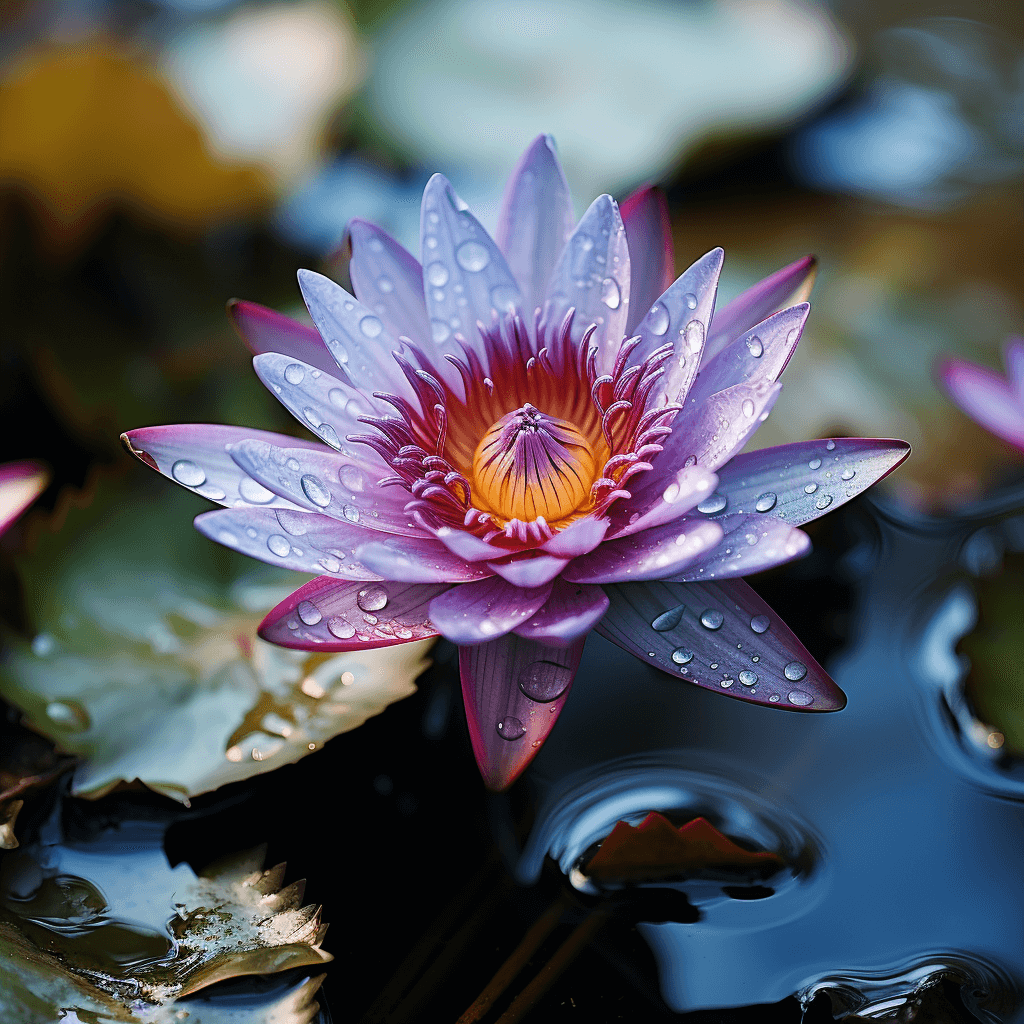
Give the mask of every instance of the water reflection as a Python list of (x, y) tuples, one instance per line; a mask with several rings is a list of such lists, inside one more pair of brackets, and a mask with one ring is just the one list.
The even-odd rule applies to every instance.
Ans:
[(663, 997), (677, 1011), (775, 1002), (795, 992), (808, 999), (821, 989), (834, 991), (837, 1005), (862, 1010), (907, 993), (936, 973), (951, 973), (981, 992), (975, 1008), (1003, 1020), (1023, 1020), (1024, 949), (1019, 938), (1024, 905), (1018, 861), (1024, 830), (1024, 779), (977, 740), (978, 726), (961, 694), (965, 667), (954, 649), (973, 621), (969, 575), (960, 559), (966, 541), (983, 527), (1010, 541), (1015, 530), (1004, 526), (1024, 497), (1018, 492), (952, 521), (927, 520), (876, 512), (871, 532), (846, 561), (858, 574), (853, 642), (828, 667), (850, 698), (846, 710), (830, 717), (774, 714), (737, 702), (715, 702), (713, 697), (627, 660), (601, 638), (590, 637), (572, 703), (536, 763), (535, 775), (544, 803), (517, 869), (524, 880), (536, 878), (546, 852), (571, 876), (578, 855), (622, 818), (635, 822), (649, 810), (698, 812), (709, 817), (725, 834), (761, 848), (782, 850), (803, 844), (814, 852), (807, 869), (767, 898), (743, 901), (680, 887), (702, 911), (700, 921), (639, 924), (658, 961)]

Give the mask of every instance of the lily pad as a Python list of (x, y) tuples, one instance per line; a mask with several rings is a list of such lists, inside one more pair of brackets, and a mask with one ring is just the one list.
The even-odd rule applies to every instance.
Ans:
[(255, 632), (264, 612), (296, 587), (295, 573), (269, 571), (212, 544), (192, 529), (188, 514), (205, 508), (188, 495), (158, 494), (105, 481), (88, 509), (72, 509), (62, 530), (39, 537), (33, 553), (20, 560), (28, 619), (39, 629), (32, 640), (8, 637), (0, 666), (0, 695), (23, 710), (27, 724), (82, 760), (71, 783), (74, 795), (98, 797), (121, 783), (135, 780), (178, 801), (295, 761), (415, 691), (415, 679), (426, 668), (429, 643), (409, 643), (382, 650), (325, 656), (281, 649), (259, 640)]

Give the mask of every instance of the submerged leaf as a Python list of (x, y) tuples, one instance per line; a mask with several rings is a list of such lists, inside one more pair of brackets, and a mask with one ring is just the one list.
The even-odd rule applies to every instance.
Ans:
[(765, 877), (784, 866), (782, 858), (770, 851), (748, 851), (735, 843), (702, 817), (695, 818), (678, 828), (658, 812), (650, 812), (636, 828), (625, 821), (619, 821), (586, 866), (585, 873), (594, 881), (600, 883), (642, 882), (704, 874), (754, 873)]
[[(0, 670), (0, 694), (23, 710), (27, 724), (82, 760), (71, 787), (76, 796), (98, 797), (121, 782), (139, 781), (179, 801), (295, 761), (415, 691), (415, 679), (427, 666), (425, 642), (408, 643), (387, 649), (327, 656), (279, 648), (259, 640), (255, 632), (263, 613), (287, 593), (293, 575), (253, 569), (253, 562), (208, 546), (182, 513), (194, 505), (192, 497), (162, 493), (156, 503), (106, 484), (91, 508), (72, 512), (63, 530), (41, 539), (34, 553), (20, 562), (29, 616), (40, 630), (30, 644), (15, 636), (8, 640)], [(240, 565), (251, 571), (242, 579)]]

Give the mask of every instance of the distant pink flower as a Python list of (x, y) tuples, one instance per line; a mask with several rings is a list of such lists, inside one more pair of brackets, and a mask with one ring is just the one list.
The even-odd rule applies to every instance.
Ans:
[(807, 442), (739, 455), (780, 394), (778, 380), (802, 332), (815, 261), (808, 256), (756, 285), (712, 316), (723, 251), (710, 251), (675, 280), (666, 206), (660, 193), (645, 189), (619, 206), (607, 195), (597, 198), (575, 228), (569, 191), (550, 138), (540, 137), (511, 176), (494, 242), (440, 174), (429, 180), (422, 204), (422, 265), (383, 231), (358, 219), (350, 226), (352, 295), (320, 274), (300, 270), (299, 283), (318, 332), (249, 302), (235, 304), (233, 314), (264, 384), (326, 444), (226, 426), (163, 426), (131, 431), (124, 442), (149, 465), (229, 509), (201, 514), (195, 523), (208, 537), (266, 561), (319, 575), (266, 616), (260, 635), (284, 646), (327, 651), (371, 648), (442, 634), (459, 645), (463, 691), (475, 754), (488, 786), (504, 789), (530, 761), (553, 726), (579, 666), (585, 635), (593, 628), (641, 658), (684, 680), (743, 700), (800, 711), (838, 710), (846, 698), (788, 629), (740, 577), (805, 554), (810, 540), (797, 527), (854, 496), (894, 468), (910, 451), (901, 441), (846, 439)]
[(1004, 362), (1007, 372), (1005, 377), (989, 369), (961, 359), (949, 358), (940, 363), (939, 371), (941, 380), (954, 402), (969, 416), (988, 430), (1024, 451), (1024, 337), (1011, 337), (1007, 342), (1004, 351)]
[(49, 480), (49, 472), (38, 463), (31, 461), (20, 461), (0, 464), (0, 534), (6, 531), (13, 522), (20, 516), (45, 488)]

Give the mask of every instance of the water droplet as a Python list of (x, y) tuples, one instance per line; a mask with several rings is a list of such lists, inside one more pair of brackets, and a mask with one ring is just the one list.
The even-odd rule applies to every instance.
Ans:
[(444, 321), (437, 319), (431, 319), (431, 332), (432, 340), (436, 343), (443, 343), (450, 337), (451, 331), (448, 325)]
[(385, 589), (381, 586), (372, 586), (359, 591), (357, 595), (357, 604), (360, 609), (365, 612), (375, 612), (384, 608), (388, 601), (388, 595)]
[(820, 458), (815, 458), (810, 460), (808, 464), (809, 469), (813, 470), (817, 470), (821, 467), (822, 461)]
[(322, 615), (318, 608), (310, 601), (304, 599), (297, 607), (297, 613), (302, 622), (310, 626), (315, 625), (321, 621)]
[(517, 295), (515, 290), (512, 286), (499, 284), (492, 288), (490, 294), (492, 306), (499, 312), (513, 312), (516, 307)]
[(52, 653), (55, 646), (54, 640), (52, 636), (44, 632), (38, 634), (33, 638), (31, 646), (33, 653), (38, 657), (44, 657)]
[(617, 283), (614, 279), (609, 277), (604, 279), (601, 283), (601, 299), (604, 304), (611, 309), (617, 309), (621, 301), (621, 295), (619, 287)]
[(291, 456), (286, 462), (286, 466), (290, 471), (294, 472), (298, 472), (301, 468), (298, 460)]
[(792, 346), (798, 341), (801, 333), (799, 328), (792, 328), (787, 335), (787, 345)]
[(700, 621), (703, 626), (710, 630), (717, 630), (724, 624), (724, 616), (723, 612), (717, 609), (707, 609), (700, 615)]
[(318, 564), (326, 571), (332, 573), (338, 573), (341, 568), (341, 564), (338, 559), (328, 555), (323, 557), (318, 560)]
[(704, 325), (698, 320), (691, 320), (686, 326), (684, 330), (684, 337), (690, 353), (695, 354), (701, 351), (704, 341)]
[(519, 739), (525, 734), (526, 729), (522, 721), (513, 716), (506, 716), (496, 724), (496, 729), (499, 735), (504, 739), (510, 741)]
[(484, 269), (490, 263), (490, 255), (486, 247), (476, 241), (466, 241), (459, 246), (456, 252), (456, 260), (464, 270), (475, 273)]
[(383, 275), (376, 280), (377, 287), (380, 292), (386, 294), (394, 291), (394, 283), (391, 278), (385, 275)]
[(807, 494), (813, 494), (818, 488), (817, 483), (813, 482), (806, 484), (803, 491)]
[(715, 492), (697, 505), (697, 511), (706, 514), (712, 514), (720, 512), (726, 508), (727, 504), (727, 498), (722, 494)]
[(303, 366), (297, 363), (292, 363), (287, 365), (284, 371), (284, 377), (287, 382), (292, 385), (298, 385), (302, 383), (305, 373)]
[(806, 706), (812, 703), (813, 697), (809, 694), (803, 691), (797, 690), (789, 692), (787, 698), (790, 703), (799, 706)]
[(73, 701), (52, 701), (47, 705), (46, 710), (47, 717), (58, 727), (71, 731), (78, 732), (88, 729), (91, 723), (88, 713), (81, 705)]
[(560, 697), (572, 682), (572, 673), (567, 667), (551, 661), (539, 660), (527, 666), (519, 676), (518, 684), (521, 691), (532, 700), (542, 703), (548, 703)]
[(220, 530), (217, 535), (219, 542), (227, 546), (235, 546), (238, 542), (237, 537), (231, 532), (227, 530)]
[(729, 688), (734, 684), (735, 680), (727, 677), (720, 682), (721, 687), (725, 688)]
[(662, 336), (666, 334), (670, 325), (670, 316), (665, 306), (660, 303), (653, 305), (646, 318), (648, 327), (652, 334), (658, 336)]
[(807, 673), (807, 668), (802, 662), (794, 661), (787, 664), (784, 668), (784, 674), (787, 679), (791, 681), (799, 681), (805, 677)]
[(182, 459), (175, 462), (172, 467), (172, 476), (178, 482), (190, 487), (198, 487), (206, 481), (206, 475), (203, 469), (195, 463), (189, 460)]
[(830, 494), (822, 494), (816, 502), (816, 508), (819, 510), (824, 510), (832, 503), (833, 499)]
[(697, 307), (697, 297), (692, 293), (686, 293), (684, 296), (684, 301), (688, 309), (692, 310)]
[(681, 647), (674, 650), (671, 655), (672, 661), (679, 665), (685, 665), (692, 661), (694, 657), (693, 652), (686, 648)]
[(685, 606), (681, 605), (677, 607), (664, 612), (656, 617), (651, 624), (654, 630), (660, 632), (664, 632), (675, 628), (681, 620), (685, 610)]
[(775, 507), (777, 500), (777, 495), (773, 492), (765, 492), (756, 499), (755, 506), (756, 511), (763, 513), (770, 511)]
[(678, 500), (681, 490), (680, 486), (678, 482), (673, 482), (663, 491), (663, 499), (666, 503), (671, 504)]
[(758, 680), (757, 674), (750, 670), (744, 670), (739, 673), (738, 677), (741, 684), (745, 686), (754, 686)]
[(356, 466), (349, 464), (344, 464), (339, 471), (339, 479), (342, 485), (350, 491), (356, 492), (360, 492), (364, 489), (365, 481), (362, 471)]
[(348, 639), (355, 635), (355, 627), (345, 618), (341, 616), (335, 616), (328, 619), (327, 626), (332, 635), (340, 639)]
[(332, 405), (338, 408), (345, 409), (347, 398), (344, 392), (338, 388), (331, 388), (328, 394), (328, 398)]
[(758, 540), (758, 536), (754, 533), (747, 533), (745, 536), (745, 540), (748, 545), (753, 546), (757, 544)]
[(770, 618), (763, 614), (752, 617), (750, 621), (750, 627), (756, 634), (761, 634), (767, 631), (770, 626)]
[(300, 480), (302, 489), (308, 499), (314, 504), (321, 508), (327, 507), (331, 501), (331, 494), (319, 478), (311, 474), (304, 474)]
[(353, 418), (357, 418), (361, 416), (367, 415), (369, 410), (356, 398), (352, 398), (347, 401), (345, 408), (346, 413)]
[(267, 546), (272, 553), (283, 558), (289, 555), (291, 550), (291, 544), (285, 537), (279, 534), (273, 534), (267, 540)]
[(755, 410), (755, 405), (751, 399), (745, 399), (742, 403), (741, 408), (743, 415), (748, 418), (753, 417)]
[(336, 449), (340, 449), (340, 440), (333, 426), (327, 423), (321, 423), (317, 429), (322, 439), (331, 446)]
[(359, 510), (351, 505), (345, 505), (342, 510), (343, 515), (346, 520), (352, 523), (357, 523), (360, 517)]
[(845, 481), (851, 480), (855, 475), (855, 470), (848, 467), (843, 470), (841, 474), (841, 478)]
[(449, 277), (449, 271), (442, 261), (435, 261), (427, 266), (424, 272), (425, 280), (433, 287), (440, 288), (447, 284)]
[(753, 357), (759, 358), (763, 355), (764, 347), (760, 337), (754, 336), (747, 339), (746, 343), (748, 350)]
[(827, 441), (826, 448), (829, 451), (833, 451), (837, 445), (834, 440), (831, 439)]
[(383, 330), (383, 323), (377, 316), (371, 315), (367, 315), (362, 318), (359, 325), (362, 332), (367, 338), (374, 338), (379, 336)]

